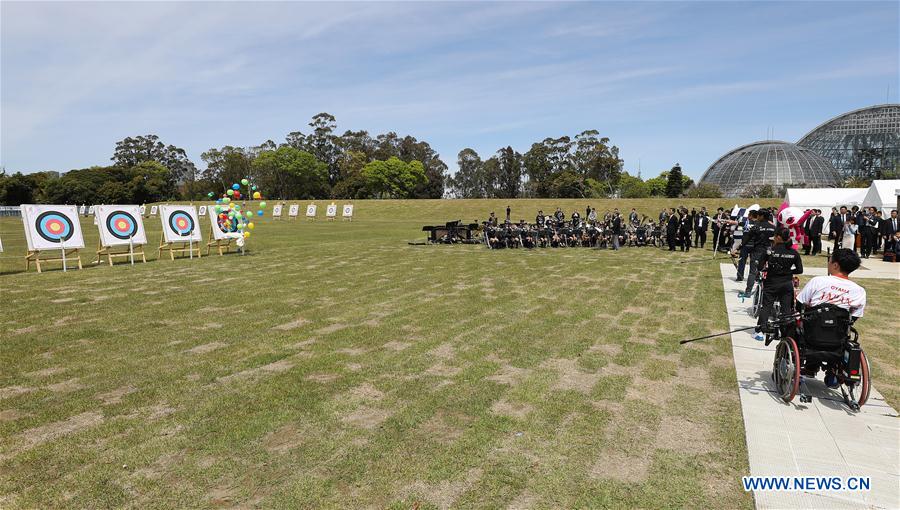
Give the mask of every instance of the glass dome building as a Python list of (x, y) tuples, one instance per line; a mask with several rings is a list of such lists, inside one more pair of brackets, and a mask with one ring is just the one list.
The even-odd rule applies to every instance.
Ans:
[(833, 187), (841, 185), (842, 179), (840, 174), (827, 159), (813, 151), (788, 142), (768, 140), (756, 142), (736, 148), (720, 158), (709, 167), (700, 179), (700, 184), (712, 184), (718, 186), (725, 196), (733, 197), (756, 192), (761, 186), (770, 185), (777, 191), (782, 185), (794, 185), (808, 187)]
[(824, 123), (811, 131), (798, 142), (799, 146), (811, 149), (828, 159), (837, 170), (845, 177), (860, 177), (868, 179), (879, 179), (888, 177), (887, 172), (896, 170), (900, 162), (900, 104), (884, 104), (860, 109), (840, 115)]

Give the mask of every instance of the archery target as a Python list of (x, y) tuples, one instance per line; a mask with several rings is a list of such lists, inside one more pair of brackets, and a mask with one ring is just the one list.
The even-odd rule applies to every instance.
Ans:
[(95, 213), (95, 206), (91, 205), (93, 206), (89, 206), (88, 211), (88, 215), (94, 215)]
[(316, 217), (317, 211), (317, 205), (313, 204), (309, 204), (307, 207), (306, 212), (306, 216), (309, 217)]
[(158, 213), (158, 206), (154, 205), (150, 207), (150, 214), (151, 216), (159, 214)]
[(37, 205), (27, 204), (21, 206), (22, 215), (29, 250), (42, 250), (66, 248), (84, 248), (84, 243), (76, 206)]
[(327, 206), (326, 211), (326, 216), (329, 217), (334, 217), (336, 216), (337, 208), (336, 204), (331, 204)]
[(274, 217), (281, 217), (282, 213), (282, 208), (284, 207), (280, 204), (273, 206), (272, 215)]
[(139, 213), (142, 217), (143, 216), (146, 214), (146, 207), (145, 205), (141, 205), (139, 208)]
[(230, 226), (226, 225), (224, 220), (220, 214), (216, 214), (212, 208), (209, 215), (210, 223), (212, 228), (213, 238), (216, 240), (221, 240), (231, 238), (238, 238), (243, 239), (243, 235), (239, 230), (237, 226), (238, 221), (232, 220)]
[(195, 206), (164, 205), (161, 207), (160, 216), (163, 228), (164, 237), (167, 242), (184, 242), (193, 241), (198, 242), (203, 240), (198, 226), (199, 222)]
[(127, 245), (131, 244), (138, 245), (146, 244), (146, 237), (139, 206), (135, 205), (101, 205), (96, 207), (96, 222), (99, 226), (101, 245), (106, 246)]
[(353, 213), (353, 205), (349, 204), (345, 204), (343, 207), (342, 217), (352, 217)]
[(293, 204), (289, 206), (289, 211), (288, 215), (291, 217), (295, 217), (298, 216), (299, 210), (299, 205), (297, 204)]
[(206, 216), (207, 210), (207, 206), (203, 205), (204, 206), (200, 206), (198, 212), (199, 216)]

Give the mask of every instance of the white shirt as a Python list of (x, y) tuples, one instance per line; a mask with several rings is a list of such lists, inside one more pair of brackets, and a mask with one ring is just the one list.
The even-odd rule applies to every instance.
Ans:
[(850, 311), (853, 317), (862, 317), (866, 303), (866, 293), (865, 289), (849, 279), (828, 275), (814, 277), (806, 284), (797, 297), (797, 300), (807, 306), (813, 307), (823, 303), (831, 303)]

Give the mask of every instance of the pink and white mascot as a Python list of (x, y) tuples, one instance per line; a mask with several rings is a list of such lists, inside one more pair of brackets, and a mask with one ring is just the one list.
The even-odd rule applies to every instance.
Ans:
[(798, 249), (800, 245), (805, 245), (809, 243), (808, 235), (801, 226), (812, 213), (812, 210), (806, 210), (796, 207), (791, 207), (785, 202), (781, 204), (776, 216), (778, 225), (789, 229), (793, 241), (792, 248)]

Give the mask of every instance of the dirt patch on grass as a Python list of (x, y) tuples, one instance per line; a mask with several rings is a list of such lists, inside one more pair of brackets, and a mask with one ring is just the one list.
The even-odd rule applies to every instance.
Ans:
[(362, 348), (345, 348), (334, 351), (338, 353), (352, 356), (358, 356), (363, 354), (367, 352), (367, 350)]
[(485, 380), (491, 381), (512, 386), (515, 386), (522, 382), (531, 372), (531, 370), (517, 367), (505, 364), (501, 366), (500, 370), (493, 375), (486, 377)]
[(384, 393), (379, 390), (369, 382), (366, 382), (361, 385), (350, 390), (349, 393), (349, 397), (357, 401), (370, 402), (379, 401), (384, 397)]
[(520, 403), (514, 403), (504, 400), (500, 400), (491, 405), (491, 412), (496, 415), (505, 416), (521, 419), (525, 418), (534, 409), (531, 405)]
[(528, 510), (537, 506), (538, 498), (527, 489), (521, 493), (507, 506), (507, 510)]
[(101, 400), (104, 405), (110, 405), (120, 403), (123, 397), (129, 394), (136, 392), (138, 390), (133, 386), (128, 385), (111, 391), (106, 393), (96, 395), (95, 398)]
[(294, 424), (287, 424), (283, 426), (267, 435), (263, 440), (263, 448), (270, 453), (282, 454), (295, 448), (301, 445), (303, 441), (303, 435)]
[(409, 343), (396, 341), (392, 341), (384, 344), (383, 345), (384, 348), (396, 351), (401, 351), (406, 349), (412, 345)]
[(227, 344), (220, 342), (213, 342), (205, 344), (199, 345), (185, 351), (194, 354), (204, 354), (226, 346)]
[(8, 398), (34, 391), (34, 388), (19, 386), (10, 386), (8, 387), (0, 388), (0, 399)]
[(328, 334), (333, 333), (349, 327), (345, 324), (337, 323), (316, 330), (316, 334)]
[(151, 465), (135, 470), (134, 475), (145, 478), (155, 480), (161, 478), (173, 470), (177, 466), (182, 464), (185, 456), (183, 451), (172, 453), (168, 453), (164, 454), (158, 458)]
[(75, 300), (74, 298), (69, 297), (67, 298), (61, 298), (50, 300), (51, 303), (55, 304), (59, 304), (71, 302)]
[(0, 422), (14, 421), (21, 418), (28, 416), (28, 413), (23, 413), (16, 409), (6, 409), (4, 410), (0, 410)]
[(13, 330), (10, 332), (14, 335), (18, 335), (32, 333), (36, 331), (37, 331), (37, 326), (31, 325), (33, 326), (28, 326), (26, 327)]
[(685, 419), (668, 416), (663, 416), (654, 446), (659, 449), (666, 449), (686, 454), (702, 454), (714, 452), (719, 450), (715, 442), (713, 434), (706, 423), (694, 421), (685, 421)]
[(226, 383), (238, 379), (253, 377), (259, 375), (284, 372), (293, 368), (294, 363), (286, 359), (278, 361), (225, 376), (217, 378), (217, 381), (221, 383)]
[(71, 417), (63, 421), (52, 423), (23, 431), (19, 436), (22, 444), (20, 451), (26, 450), (45, 442), (89, 428), (98, 425), (103, 422), (103, 415), (98, 412), (92, 411), (79, 414)]
[(403, 492), (405, 496), (419, 495), (440, 509), (447, 509), (453, 507), (455, 503), (463, 494), (477, 483), (481, 478), (484, 472), (479, 468), (470, 468), (462, 479), (453, 481), (449, 480), (444, 480), (435, 484), (429, 484), (424, 482), (418, 481), (406, 488)]
[(287, 331), (296, 329), (310, 322), (307, 319), (301, 318), (296, 319), (296, 320), (286, 323), (272, 327), (271, 329), (281, 331)]
[(347, 363), (345, 366), (347, 370), (349, 370), (355, 372), (361, 370), (363, 367), (363, 365), (358, 363)]
[(453, 415), (449, 415), (441, 411), (439, 411), (419, 427), (420, 432), (424, 435), (438, 442), (446, 444), (452, 443), (464, 434), (464, 429), (454, 424), (453, 421), (466, 423), (470, 420), (464, 417)]
[(364, 406), (346, 415), (342, 419), (343, 422), (363, 429), (374, 429), (393, 415), (391, 411), (373, 407)]
[(636, 456), (628, 456), (621, 452), (614, 451), (602, 453), (599, 458), (592, 467), (590, 473), (592, 477), (597, 478), (609, 479), (626, 483), (637, 483), (646, 481), (651, 461), (650, 457), (646, 455)]
[(316, 343), (316, 339), (309, 339), (304, 341), (303, 341), (292, 344), (288, 346), (289, 348), (294, 349), (302, 349)]
[(455, 350), (453, 346), (448, 343), (444, 343), (428, 352), (429, 355), (435, 357), (443, 359), (453, 359), (455, 356)]
[(311, 381), (321, 383), (326, 383), (331, 382), (340, 378), (339, 374), (323, 373), (319, 373), (315, 374), (311, 374), (304, 379)]
[(424, 373), (428, 375), (438, 376), (445, 377), (452, 377), (458, 374), (462, 369), (458, 367), (449, 366), (440, 361), (427, 369)]
[(47, 389), (55, 393), (67, 393), (79, 390), (86, 387), (80, 383), (78, 378), (73, 378), (68, 380), (46, 386), (46, 390)]
[(599, 380), (601, 376), (600, 374), (591, 374), (582, 372), (578, 369), (577, 360), (567, 359), (552, 359), (546, 361), (542, 366), (556, 370), (559, 376), (558, 379), (552, 388), (559, 390), (574, 390), (585, 394), (589, 394), (591, 390)]
[(367, 320), (362, 322), (361, 324), (368, 327), (376, 327), (380, 325), (380, 321), (377, 319), (369, 319)]
[(221, 323), (211, 322), (210, 323), (206, 323), (202, 325), (202, 326), (198, 328), (202, 330), (221, 329), (223, 326)]
[(38, 377), (36, 378), (46, 377), (61, 373), (66, 371), (66, 369), (62, 367), (51, 367), (40, 370), (23, 374), (28, 377)]

